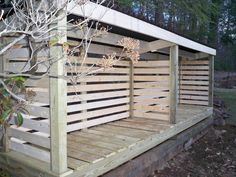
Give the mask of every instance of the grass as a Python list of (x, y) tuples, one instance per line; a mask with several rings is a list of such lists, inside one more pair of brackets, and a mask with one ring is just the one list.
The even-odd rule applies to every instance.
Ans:
[(215, 91), (215, 95), (220, 97), (220, 98), (224, 100), (226, 105), (229, 110), (230, 115), (231, 115), (229, 119), (228, 120), (229, 123), (233, 123), (236, 124), (236, 89), (230, 89), (216, 88)]

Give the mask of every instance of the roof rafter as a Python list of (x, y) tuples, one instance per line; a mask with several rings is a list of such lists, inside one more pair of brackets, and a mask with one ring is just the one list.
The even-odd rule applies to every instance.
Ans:
[(164, 48), (170, 47), (176, 45), (176, 44), (163, 40), (158, 40), (144, 44), (141, 48), (140, 53), (143, 54), (141, 53), (151, 52), (149, 51), (153, 52)]

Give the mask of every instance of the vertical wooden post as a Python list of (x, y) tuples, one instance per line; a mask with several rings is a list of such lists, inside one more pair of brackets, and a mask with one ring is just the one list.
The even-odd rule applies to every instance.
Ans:
[[(66, 57), (64, 54), (63, 45), (67, 40), (67, 23), (66, 12), (61, 10), (58, 14), (58, 20), (55, 25), (58, 26), (52, 33), (57, 34), (63, 34), (56, 45), (50, 47), (50, 57), (52, 57), (59, 60), (52, 65), (50, 72), (49, 87), (50, 85), (50, 118), (51, 152), (51, 170), (57, 174), (61, 174), (67, 171), (67, 83), (66, 79), (61, 76), (66, 76), (65, 65), (66, 61)], [(59, 6), (65, 2), (65, 0), (58, 0), (57, 5)]]
[(132, 61), (130, 61), (130, 74), (129, 72), (130, 76), (130, 81), (129, 79), (130, 85), (130, 89), (129, 87), (130, 91), (130, 118), (133, 118), (134, 101), (133, 97), (135, 96), (133, 96), (134, 92), (134, 65)]
[[(3, 148), (2, 150), (5, 152), (9, 152), (10, 146), (10, 142), (8, 134), (8, 129), (6, 126), (4, 131), (4, 129), (1, 130), (4, 132), (0, 132), (0, 140), (2, 144)], [(4, 58), (4, 54), (0, 56), (0, 73), (4, 73), (5, 68), (6, 64), (7, 60), (6, 62), (6, 58)], [(3, 43), (4, 43), (4, 38), (1, 38), (0, 42)]]
[(178, 45), (177, 45), (170, 47), (170, 123), (175, 124), (176, 122), (176, 111), (177, 107), (178, 89), (178, 63), (179, 53), (179, 49)]
[(209, 106), (212, 107), (213, 107), (213, 103), (214, 91), (214, 56), (209, 56)]

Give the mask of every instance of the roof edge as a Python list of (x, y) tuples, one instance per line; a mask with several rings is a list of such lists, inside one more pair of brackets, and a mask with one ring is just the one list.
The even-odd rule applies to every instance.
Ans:
[(95, 20), (122, 28), (132, 31), (147, 35), (155, 38), (165, 40), (176, 44), (181, 46), (202, 52), (212, 55), (216, 55), (216, 49), (207, 46), (186, 38), (164, 29), (149, 23), (128, 15), (113, 9), (108, 8), (104, 6), (91, 2), (86, 3), (83, 8), (81, 6), (77, 5), (73, 2), (71, 2), (68, 7), (68, 11), (71, 13), (75, 15), (88, 17)]

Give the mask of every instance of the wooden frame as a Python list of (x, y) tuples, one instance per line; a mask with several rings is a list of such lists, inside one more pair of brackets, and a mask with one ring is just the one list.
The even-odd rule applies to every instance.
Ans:
[[(35, 103), (28, 105), (29, 115), (24, 115), (24, 122), (21, 128), (17, 128), (12, 121), (5, 143), (5, 150), (12, 150), (7, 157), (14, 159), (11, 155), (16, 153), (16, 162), (20, 161), (22, 154), (28, 157), (21, 160), (30, 167), (26, 161), (32, 158), (39, 164), (43, 164), (46, 170), (45, 174), (55, 176), (66, 176), (73, 172), (67, 168), (78, 170), (72, 175), (90, 175), (90, 172), (99, 175), (127, 161), (192, 126), (212, 114), (213, 98), (214, 56), (217, 51), (213, 49), (132, 17), (110, 9), (100, 21), (157, 38), (153, 42), (141, 41), (141, 60), (137, 63), (133, 63), (127, 60), (117, 62), (112, 69), (101, 72), (94, 76), (90, 76), (78, 81), (77, 86), (71, 86), (70, 82), (59, 76), (74, 72), (63, 66), (67, 59), (63, 54), (63, 44), (68, 41), (78, 42), (81, 37), (79, 32), (66, 31), (67, 22), (65, 18), (57, 22), (62, 27), (55, 31), (68, 35), (61, 38), (58, 44), (49, 48), (50, 56), (57, 57), (64, 56), (51, 67), (50, 79), (43, 79), (37, 82), (29, 80), (26, 85), (36, 92)], [(89, 54), (84, 66), (86, 68), (97, 62), (103, 55), (115, 51), (119, 53), (120, 49), (116, 42), (125, 36), (109, 33), (105, 38), (95, 38), (89, 50)], [(28, 55), (26, 47), (21, 49), (15, 48), (7, 56), (7, 63), (3, 65), (4, 60), (0, 59), (0, 70), (15, 71), (19, 66), (24, 65)], [(184, 115), (178, 116), (179, 103), (191, 104)], [(198, 53), (180, 50), (180, 45), (198, 51)], [(77, 15), (83, 14), (77, 7), (70, 11)], [(116, 127), (106, 134), (106, 125)], [(86, 151), (94, 157), (106, 156), (102, 158), (90, 158), (86, 156)], [(98, 6), (101, 14), (108, 9), (102, 6)], [(90, 16), (95, 19), (100, 19), (96, 11)], [(94, 4), (89, 2), (86, 7), (87, 13)], [(44, 72), (43, 66), (39, 66), (37, 72)], [(158, 132), (151, 136), (146, 132)], [(205, 111), (196, 115), (200, 108)], [(89, 145), (88, 138), (95, 140)], [(103, 142), (97, 142), (99, 138), (103, 138)], [(85, 160), (94, 162), (88, 165)], [(40, 53), (38, 57), (46, 57)], [(73, 136), (79, 138), (73, 141)], [(137, 141), (144, 136), (143, 141)], [(114, 21), (113, 18), (123, 19)], [(118, 148), (117, 152), (111, 151)], [(91, 146), (95, 146), (95, 152)], [(69, 36), (74, 38), (68, 40)], [(133, 141), (137, 143), (128, 144)], [(192, 118), (187, 119), (186, 115)], [(186, 118), (181, 120), (181, 116)], [(8, 148), (10, 142), (12, 146)], [(118, 149), (124, 145), (123, 149)], [(157, 51), (162, 53), (153, 53)]]
[(179, 49), (178, 45), (177, 45), (170, 47), (170, 72), (171, 76), (170, 83), (170, 123), (174, 124), (175, 122), (176, 124), (176, 111), (178, 100), (178, 69), (179, 53)]
[[(67, 119), (66, 121), (67, 115), (67, 109), (66, 111), (67, 103), (67, 82), (64, 78), (60, 77), (59, 78), (56, 76), (64, 76), (66, 72), (65, 71), (65, 64), (67, 60), (64, 49), (63, 50), (63, 45), (67, 40), (67, 35), (63, 35), (58, 42), (58, 45), (50, 47), (50, 56), (57, 58), (64, 57), (52, 65), (50, 74), (51, 76), (49, 81), (50, 99), (50, 133), (51, 139), (50, 143), (51, 159), (50, 157), (51, 170), (56, 173), (59, 174), (65, 173), (67, 170)], [(67, 20), (65, 11), (60, 11), (58, 14), (59, 17), (56, 25), (60, 27), (54, 31), (61, 34), (66, 34), (67, 28)], [(60, 0), (57, 5), (60, 6), (66, 1)], [(63, 17), (65, 18), (60, 18)]]

